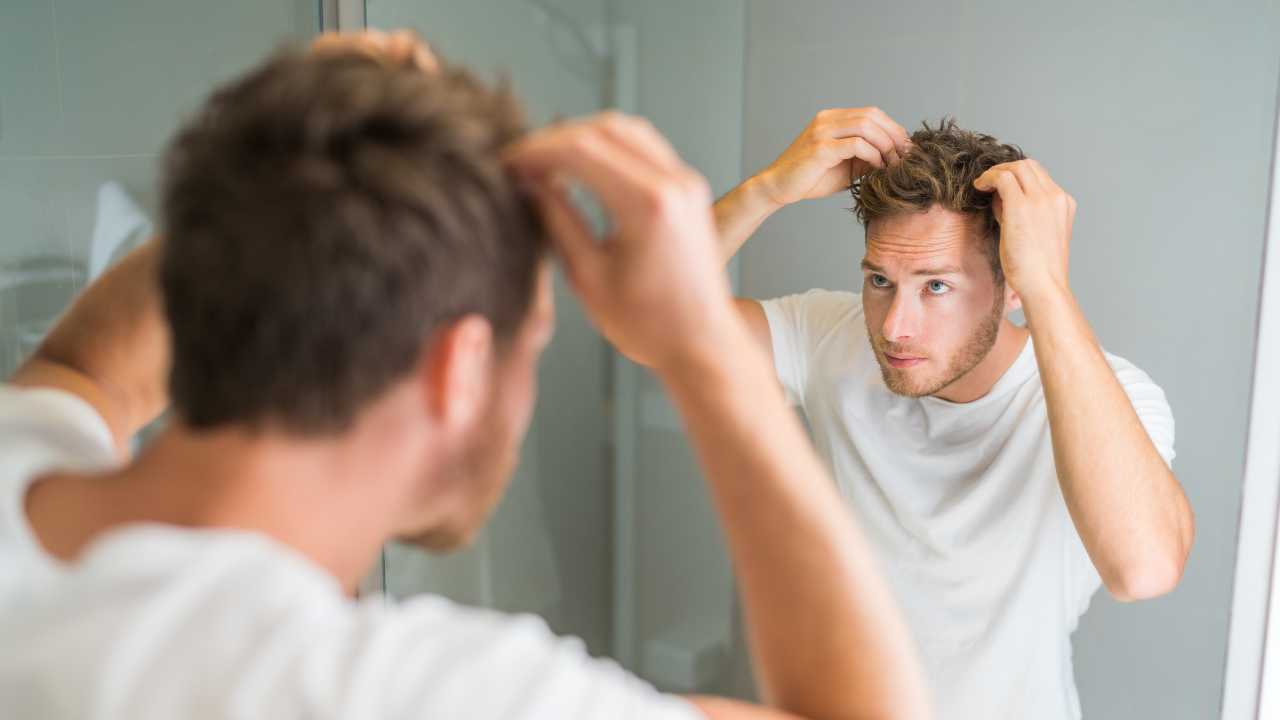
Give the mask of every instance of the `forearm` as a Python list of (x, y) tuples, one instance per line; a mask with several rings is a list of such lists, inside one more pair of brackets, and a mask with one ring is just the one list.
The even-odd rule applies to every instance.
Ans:
[(139, 429), (159, 415), (168, 403), (167, 378), (169, 359), (168, 335), (162, 312), (158, 283), (159, 244), (154, 239), (133, 251), (93, 283), (72, 304), (34, 353), (10, 379), (15, 384), (27, 386), (59, 386), (80, 394), (100, 412), (121, 447)]
[(782, 396), (767, 361), (737, 324), (715, 358), (704, 364), (695, 362), (661, 375), (688, 425), (724, 528), (739, 583), (755, 665), (765, 701), (784, 710), (811, 718), (891, 717), (915, 718), (928, 716), (927, 692), (910, 636), (868, 547)]
[(718, 248), (722, 262), (726, 265), (764, 221), (781, 207), (764, 192), (757, 177), (752, 177), (740, 184), (715, 203), (713, 207), (718, 239)]
[(1106, 586), (1119, 600), (1138, 599), (1164, 593), (1177, 584), (1194, 536), (1192, 511), (1178, 481), (1158, 453), (1069, 290), (1055, 289), (1022, 298), (1034, 344), (1046, 400), (1058, 477), (1071, 517)]

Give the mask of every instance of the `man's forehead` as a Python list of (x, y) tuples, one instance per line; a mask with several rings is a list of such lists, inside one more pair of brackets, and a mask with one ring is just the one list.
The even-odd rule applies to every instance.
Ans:
[(959, 260), (979, 250), (973, 221), (961, 214), (936, 207), (927, 212), (897, 215), (876, 220), (870, 223), (866, 233), (867, 257), (870, 262), (885, 262)]

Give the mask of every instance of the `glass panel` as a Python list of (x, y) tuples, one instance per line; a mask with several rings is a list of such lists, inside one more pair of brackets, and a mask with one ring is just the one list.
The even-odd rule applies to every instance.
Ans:
[(89, 0), (8, 0), (0, 5), (0, 243), (0, 377), (6, 377), (35, 346), (73, 295), (104, 269), (107, 263), (155, 231), (156, 160), (181, 118), (208, 94), (213, 86), (257, 62), (278, 43), (309, 37), (319, 26), (316, 2), (297, 0), (140, 0), (106, 3)]

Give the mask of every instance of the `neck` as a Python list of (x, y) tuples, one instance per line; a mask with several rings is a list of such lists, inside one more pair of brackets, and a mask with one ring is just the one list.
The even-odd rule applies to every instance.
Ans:
[(934, 395), (934, 397), (956, 403), (966, 403), (975, 401), (986, 396), (1017, 359), (1024, 348), (1030, 333), (1028, 329), (1015, 325), (1004, 317), (999, 326), (996, 340), (991, 349), (983, 359), (967, 373)]
[[(396, 483), (393, 478), (411, 477), (420, 453), (411, 442), (393, 448), (386, 439), (370, 444), (358, 429), (351, 438), (314, 440), (234, 429), (196, 432), (177, 424), (163, 432), (131, 465), (105, 478), (71, 475), (51, 476), (32, 487), (27, 499), (28, 516), (39, 540), (53, 555), (71, 561), (100, 533), (132, 523), (160, 523), (193, 528), (222, 528), (262, 533), (298, 551), (334, 576), (352, 594), (375, 560), (381, 545), (395, 533), (394, 521), (413, 500), (406, 495), (412, 483)], [(392, 442), (405, 439), (402, 433), (390, 432)]]

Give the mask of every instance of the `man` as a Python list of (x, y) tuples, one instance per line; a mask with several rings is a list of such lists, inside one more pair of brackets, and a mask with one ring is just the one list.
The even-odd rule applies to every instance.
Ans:
[[(913, 629), (939, 708), (952, 718), (1080, 718), (1072, 670), (1070, 636), (1100, 583), (1121, 601), (1156, 597), (1177, 585), (1193, 539), (1193, 514), (1172, 470), (1174, 423), (1163, 393), (1141, 370), (1100, 349), (1069, 288), (1067, 269), (1075, 201), (1019, 149), (946, 122), (911, 134), (875, 107), (822, 111), (779, 159), (716, 203), (722, 260), (728, 260), (767, 216), (786, 204), (850, 188), (867, 237), (861, 294), (819, 291), (764, 301), (738, 300), (736, 305), (761, 347), (771, 353), (778, 379), (792, 401), (800, 406), (846, 501), (866, 528)], [(1022, 308), (1027, 326), (1014, 325), (1008, 314)]]
[[(766, 361), (737, 316), (716, 257), (707, 186), (647, 123), (609, 114), (523, 136), (514, 100), (454, 68), (443, 68), (410, 37), (325, 38), (312, 54), (284, 53), (218, 91), (172, 142), (164, 169), (163, 238), (135, 252), (86, 291), (0, 395), (0, 647), (0, 695), (13, 717), (181, 718), (216, 717), (649, 718), (926, 717), (928, 704), (907, 633), (860, 537), (776, 389)], [(398, 536), (437, 550), (456, 547), (476, 532), (502, 493), (533, 406), (536, 359), (551, 336), (552, 308), (542, 220), (589, 315), (619, 348), (655, 366), (689, 425), (733, 551), (768, 709), (720, 699), (665, 697), (611, 663), (587, 658), (580, 643), (553, 639), (541, 621), (461, 608), (429, 596), (396, 605), (349, 599), (383, 543)], [(564, 194), (565, 182), (581, 183), (600, 196), (616, 231), (603, 242), (592, 236)], [(117, 462), (120, 447), (171, 400), (173, 420), (137, 459)]]

